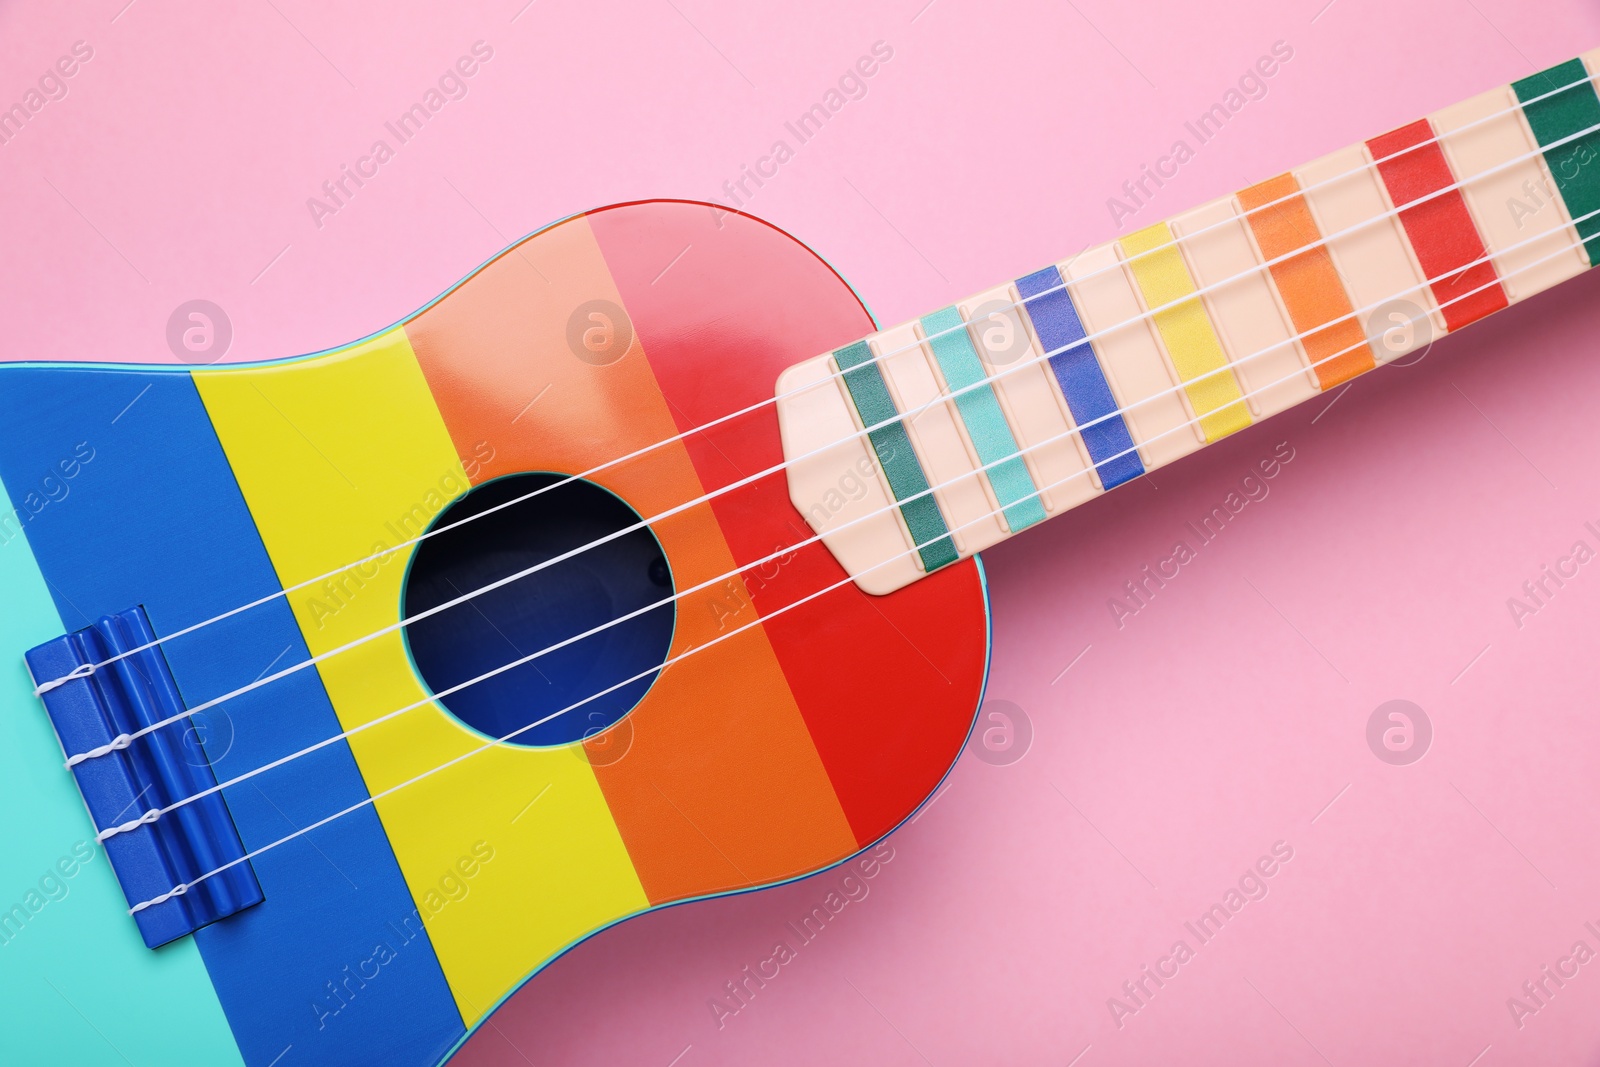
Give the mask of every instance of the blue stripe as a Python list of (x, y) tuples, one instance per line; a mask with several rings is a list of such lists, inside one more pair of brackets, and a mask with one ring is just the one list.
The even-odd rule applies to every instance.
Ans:
[(920, 323), (950, 391), (957, 393), (955, 403), (1012, 533), (1047, 518), (1038, 490), (1025, 463), (991, 385), (986, 384), (970, 389), (988, 376), (972, 344), (960, 312), (952, 306), (923, 317)]
[[(27, 499), (40, 498), (24, 530), (67, 629), (77, 630), (100, 616), (143, 604), (156, 633), (168, 633), (279, 589), (277, 577), (193, 383), (187, 374), (26, 367), (0, 370), (0, 480)], [(265, 1067), (293, 1046), (280, 1065), (436, 1062), (464, 1032), (463, 1022), (374, 808), (370, 804), (250, 861), (266, 897), (262, 903), (201, 929), (193, 936), (243, 1056), (252, 1067)], [(303, 671), (207, 712), (203, 743), (219, 779), (227, 779), (342, 731), (316, 671)], [(286, 600), (278, 599), (161, 646), (184, 701), (192, 706), (309, 656)], [(257, 849), (369, 796), (351, 752), (342, 740), (223, 792), (245, 847)], [(75, 465), (70, 482), (53, 473), (74, 454), (93, 458)], [(372, 960), (381, 942), (393, 954), (378, 973)]]
[(1024, 300), (1024, 307), (1049, 358), (1049, 362), (1105, 489), (1109, 490), (1145, 472), (1111, 390), (1058, 269), (1054, 265), (1019, 279), (1015, 283)]

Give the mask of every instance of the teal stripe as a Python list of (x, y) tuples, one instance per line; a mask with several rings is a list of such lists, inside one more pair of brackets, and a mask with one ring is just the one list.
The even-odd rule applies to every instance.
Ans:
[(978, 385), (987, 375), (972, 344), (960, 312), (952, 306), (922, 317), (921, 325), (949, 389), (956, 394), (955, 403), (1012, 532), (1016, 532), (1047, 518), (1039, 493), (991, 385)]
[[(1600, 211), (1600, 129), (1551, 149), (1549, 145), (1600, 124), (1600, 100), (1582, 60), (1574, 59), (1512, 84), (1533, 132), (1544, 151), (1544, 157), (1570, 215), (1575, 219)], [(1575, 224), (1592, 267), (1600, 264), (1600, 214)], [(1555, 92), (1548, 98), (1529, 105), (1528, 100)], [(1555, 94), (1556, 89), (1569, 85), (1573, 87)]]
[(930, 572), (959, 558), (924, 473), (868, 344), (862, 340), (832, 353), (864, 425), (886, 424), (867, 433), (880, 465), (890, 485), (926, 570)]
[(86, 1067), (127, 1067), (128, 1063), (199, 1067), (244, 1067), (194, 939), (184, 938), (153, 952), (144, 946), (103, 848), (94, 844), (95, 831), (73, 778), (62, 766), (64, 756), (24, 665), (23, 652), (68, 630), (58, 613), (24, 532), (33, 520), (27, 508), (15, 508), (0, 485), (0, 657), (0, 807), (27, 815), (9, 821), (0, 857), (0, 927), (0, 1003), (4, 1003), (4, 1062), (22, 1064), (69, 1062)]

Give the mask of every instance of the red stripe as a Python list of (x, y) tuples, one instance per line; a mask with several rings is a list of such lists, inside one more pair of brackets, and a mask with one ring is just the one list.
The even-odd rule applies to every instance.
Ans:
[(1458, 183), (1427, 119), (1423, 119), (1366, 142), (1376, 160), (1404, 151), (1403, 155), (1376, 164), (1392, 201), (1401, 209), (1399, 216), (1425, 276), (1434, 279), (1430, 287), (1452, 332), (1506, 307), (1509, 303), (1492, 262), (1487, 261), (1485, 245), (1459, 188), (1420, 203), (1414, 202)]
[[(865, 845), (892, 828), (932, 791), (958, 754), (972, 722), (987, 664), (987, 619), (981, 582), (974, 562), (965, 560), (885, 597), (870, 597), (849, 584), (763, 624), (857, 841)], [(783, 232), (752, 219), (701, 205), (659, 203), (587, 216), (657, 379), (681, 430), (770, 397), (779, 371), (872, 331), (873, 324), (857, 298), (827, 265)], [(713, 500), (712, 508), (735, 559), (750, 562), (812, 535), (791, 502), (781, 473)], [(769, 408), (692, 436), (685, 443), (707, 491), (783, 461), (775, 409)], [(786, 560), (744, 572), (753, 604), (762, 616), (843, 579), (844, 573), (824, 547), (815, 542)]]

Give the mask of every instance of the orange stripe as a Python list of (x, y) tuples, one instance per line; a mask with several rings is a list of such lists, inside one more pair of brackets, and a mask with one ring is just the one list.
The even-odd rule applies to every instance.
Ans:
[[(757, 627), (666, 669), (632, 713), (587, 743), (587, 754), (647, 895), (653, 904), (788, 877), (846, 856), (858, 847), (764, 629)], [(595, 300), (621, 306), (620, 296), (586, 219), (579, 217), (558, 225), (503, 257), (406, 327), (455, 445), (475, 483), (522, 470), (578, 472), (678, 434), (638, 340), (618, 360), (598, 366), (570, 348), (569, 320), (579, 317), (579, 337)], [(678, 442), (602, 472), (594, 478), (647, 518), (704, 494), (687, 449)], [(709, 505), (653, 523), (679, 591), (733, 570), (733, 555)], [(733, 605), (750, 603), (742, 578), (737, 577), (678, 602), (671, 656), (708, 643)]]
[[(1304, 197), (1297, 195), (1300, 186), (1291, 174), (1284, 174), (1237, 193), (1265, 260), (1291, 257), (1268, 268), (1323, 391), (1375, 367), (1375, 360), (1343, 284)], [(1262, 205), (1287, 197), (1283, 202), (1263, 209)]]

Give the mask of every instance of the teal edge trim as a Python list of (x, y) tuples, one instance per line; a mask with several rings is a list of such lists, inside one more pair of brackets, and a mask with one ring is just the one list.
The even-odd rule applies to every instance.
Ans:
[[(959, 760), (959, 751), (956, 758), (923, 800), (896, 825), (863, 847), (833, 863), (810, 873), (754, 887), (708, 894), (641, 909), (605, 925), (569, 943), (543, 963), (529, 972), (487, 1011), (484, 1015), (446, 1055), (446, 1063), (454, 1058), (477, 1031), (490, 1023), (496, 1011), (542, 971), (589, 940), (614, 927), (646, 913), (711, 900), (748, 894), (820, 876), (847, 863), (880, 844), (918, 815), (946, 782)], [(960, 751), (964, 752), (975, 728), (978, 714), (987, 692), (992, 664), (992, 622), (986, 572), (980, 556), (972, 556), (972, 560), (978, 569), (983, 597), (985, 621), (985, 658), (983, 679), (966, 736)]]
[(987, 374), (967, 333), (965, 319), (953, 305), (930, 314), (920, 320), (925, 339), (951, 391), (967, 390), (954, 398), (959, 413), (1012, 534), (1047, 518), (1039, 492), (1002, 410), (992, 385), (984, 384)]

